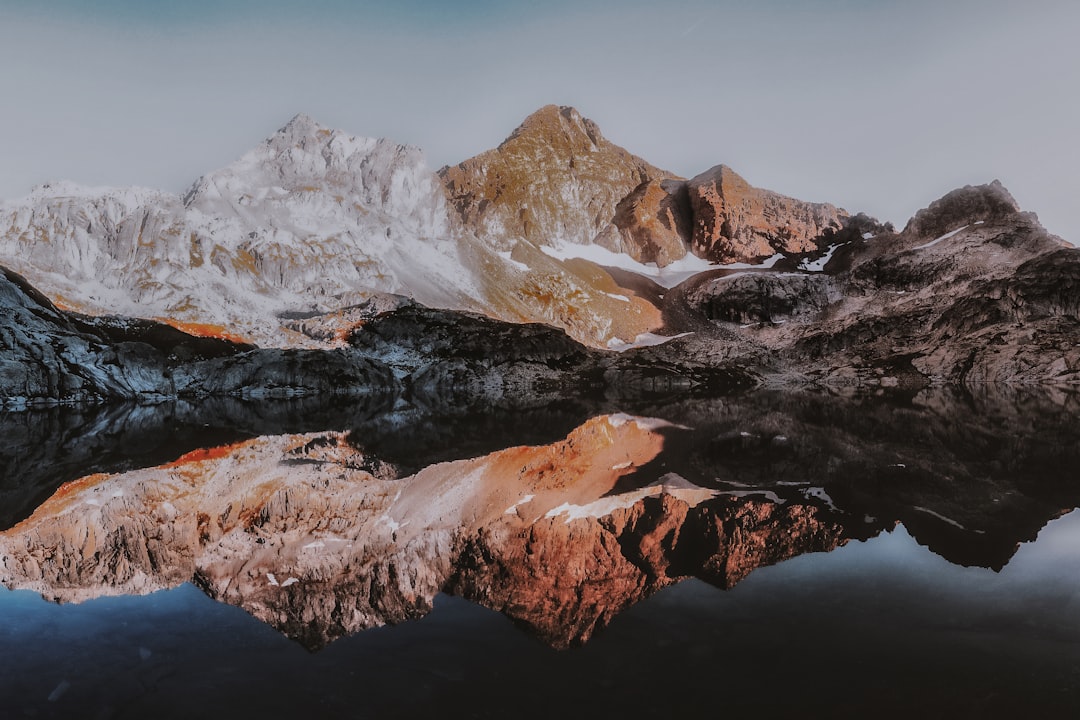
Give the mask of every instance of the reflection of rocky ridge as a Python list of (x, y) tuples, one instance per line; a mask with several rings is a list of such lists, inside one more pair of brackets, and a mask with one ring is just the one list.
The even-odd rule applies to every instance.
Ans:
[[(345, 632), (412, 617), (427, 610), (435, 593), (447, 587), (498, 607), (558, 646), (583, 640), (626, 605), (687, 574), (698, 573), (724, 585), (738, 580), (751, 568), (803, 550), (832, 548), (841, 538), (840, 527), (821, 518), (818, 507), (773, 507), (765, 500), (733, 501), (674, 477), (632, 491), (609, 495), (618, 480), (656, 458), (665, 442), (657, 424), (621, 415), (593, 418), (553, 445), (511, 448), (481, 458), (431, 466), (409, 477), (379, 479), (362, 468), (365, 459), (338, 434), (275, 437), (249, 441), (153, 469), (111, 476), (93, 475), (65, 486), (29, 518), (5, 533), (0, 543), (3, 581), (8, 585), (34, 588), (56, 599), (76, 600), (106, 593), (145, 592), (194, 578), (210, 595), (238, 605), (315, 647)], [(538, 580), (519, 561), (526, 556), (549, 573)], [(795, 517), (808, 534), (801, 539), (780, 519)], [(548, 605), (559, 605), (563, 610), (545, 620)], [(767, 542), (774, 533), (787, 538), (782, 545)]]
[[(355, 417), (352, 431), (260, 438), (179, 459), (165, 466), (115, 475), (94, 475), (66, 485), (27, 519), (0, 535), (0, 576), (7, 585), (34, 588), (56, 599), (77, 600), (106, 593), (143, 592), (193, 579), (212, 596), (240, 606), (314, 648), (347, 632), (423, 614), (437, 591), (452, 591), (499, 610), (555, 646), (582, 642), (624, 608), (666, 585), (690, 575), (727, 588), (756, 568), (803, 552), (828, 550), (850, 538), (865, 538), (901, 520), (918, 540), (954, 562), (1002, 567), (1019, 541), (1031, 539), (1046, 521), (1080, 502), (1069, 471), (1079, 459), (1080, 446), (1073, 423), (1075, 396), (964, 397), (936, 391), (887, 402), (772, 393), (675, 403), (641, 400), (642, 409), (669, 422), (618, 415), (596, 416), (549, 444), (511, 447), (476, 457), (451, 435), (437, 439), (433, 464), (418, 470), (407, 446), (394, 438), (414, 420)], [(568, 407), (561, 424), (584, 409)]]

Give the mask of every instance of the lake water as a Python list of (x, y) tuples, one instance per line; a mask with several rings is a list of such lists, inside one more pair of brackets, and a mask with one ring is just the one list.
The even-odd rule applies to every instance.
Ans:
[(14, 591), (0, 590), (0, 717), (551, 717), (556, 715), (614, 717), (1071, 717), (1080, 705), (1080, 404), (1073, 394), (942, 390), (879, 398), (767, 391), (725, 398), (645, 398), (631, 405), (576, 398), (552, 407), (459, 413), (372, 400), (359, 404), (233, 402), (10, 414), (0, 419), (0, 579)]

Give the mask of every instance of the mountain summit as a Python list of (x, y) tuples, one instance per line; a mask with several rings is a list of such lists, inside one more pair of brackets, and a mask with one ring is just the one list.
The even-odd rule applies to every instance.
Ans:
[(522, 238), (540, 246), (560, 242), (589, 244), (600, 230), (611, 221), (618, 203), (644, 181), (675, 176), (654, 166), (604, 138), (596, 124), (571, 107), (548, 105), (531, 114), (496, 148), (439, 171), (451, 205), (461, 223), (477, 234), (503, 244)]

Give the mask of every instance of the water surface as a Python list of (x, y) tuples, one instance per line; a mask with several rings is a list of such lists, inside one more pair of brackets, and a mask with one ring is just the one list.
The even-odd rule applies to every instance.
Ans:
[(936, 392), (877, 398), (765, 392), (714, 399), (654, 399), (631, 406), (576, 400), (530, 411), (457, 414), (447, 409), (286, 403), (189, 405), (4, 416), (2, 579), (15, 592), (0, 591), (0, 700), (13, 717), (166, 717), (247, 715), (547, 717), (560, 713), (639, 717), (722, 712), (730, 716), (905, 717), (1056, 715), (1080, 709), (1080, 544), (1079, 429), (1074, 395)]

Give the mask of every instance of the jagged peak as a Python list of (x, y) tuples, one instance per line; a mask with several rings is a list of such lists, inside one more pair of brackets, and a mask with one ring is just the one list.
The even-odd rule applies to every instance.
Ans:
[(951, 191), (915, 214), (908, 222), (904, 229), (904, 234), (929, 237), (941, 235), (978, 221), (995, 221), (1021, 212), (1021, 208), (1015, 199), (999, 180), (995, 179), (991, 183), (980, 185), (968, 185)]
[(598, 148), (605, 140), (596, 123), (585, 117), (574, 107), (549, 104), (538, 109), (525, 118), (522, 122), (508, 137), (503, 144), (525, 137), (535, 137), (551, 142), (562, 136), (574, 143), (584, 141)]

